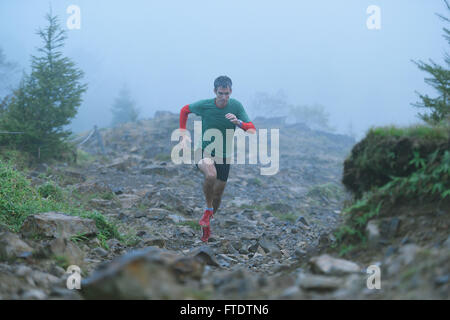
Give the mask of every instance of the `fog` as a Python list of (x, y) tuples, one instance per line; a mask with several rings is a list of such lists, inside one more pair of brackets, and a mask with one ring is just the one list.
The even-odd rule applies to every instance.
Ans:
[[(289, 103), (306, 105), (321, 104), (329, 112), (331, 125), (340, 133), (347, 133), (350, 121), (360, 137), (370, 126), (391, 124), (406, 125), (420, 121), (416, 116), (419, 110), (410, 105), (418, 100), (415, 91), (434, 95), (433, 90), (423, 81), (426, 76), (411, 60), (435, 61), (441, 64), (447, 44), (442, 35), (443, 23), (435, 13), (446, 14), (445, 2), (436, 0), (374, 0), (260, 1), (253, 0), (205, 1), (116, 1), (94, 0), (50, 1), (0, 0), (0, 45), (7, 59), (18, 64), (18, 79), (22, 71), (28, 72), (30, 68), (30, 55), (37, 54), (36, 48), (41, 45), (36, 29), (46, 26), (45, 16), (50, 6), (68, 32), (64, 54), (72, 59), (85, 73), (84, 80), (89, 86), (72, 127), (77, 132), (91, 129), (95, 124), (101, 127), (109, 126), (112, 118), (110, 109), (123, 83), (127, 84), (143, 118), (152, 117), (157, 110), (177, 112), (185, 105), (199, 100), (213, 97), (213, 80), (220, 75), (228, 75), (233, 81), (233, 97), (242, 102), (251, 118), (266, 115), (251, 105), (258, 91), (274, 94), (282, 90)], [(81, 10), (81, 29), (69, 30), (65, 24), (70, 15), (66, 9), (71, 5), (77, 5)], [(366, 22), (370, 16), (366, 11), (371, 4), (381, 8), (381, 30), (368, 29)]]

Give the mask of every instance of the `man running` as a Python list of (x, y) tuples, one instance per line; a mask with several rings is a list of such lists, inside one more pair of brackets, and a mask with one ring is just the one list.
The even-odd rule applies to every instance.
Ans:
[[(234, 99), (229, 99), (232, 92), (232, 82), (230, 78), (226, 76), (220, 76), (214, 82), (214, 92), (217, 98), (202, 100), (185, 106), (181, 109), (180, 116), (180, 130), (186, 132), (186, 125), (189, 112), (202, 117), (202, 144), (196, 152), (201, 152), (200, 160), (196, 165), (199, 170), (204, 174), (205, 180), (203, 186), (203, 190), (206, 201), (206, 208), (203, 215), (199, 223), (202, 227), (203, 232), (202, 241), (207, 242), (211, 234), (210, 223), (211, 217), (215, 214), (219, 207), (229, 174), (231, 159), (231, 150), (227, 150), (227, 138), (226, 129), (236, 130), (236, 126), (252, 134), (256, 132), (255, 126), (250, 121), (241, 103)], [(215, 141), (203, 141), (204, 133), (209, 129), (217, 129), (222, 133), (223, 141), (222, 151), (214, 149), (209, 153), (207, 146)], [(190, 143), (190, 138), (186, 135), (181, 135), (181, 143)]]

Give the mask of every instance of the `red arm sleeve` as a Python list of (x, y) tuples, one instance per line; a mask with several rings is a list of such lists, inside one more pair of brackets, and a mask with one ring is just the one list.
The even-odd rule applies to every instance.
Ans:
[(253, 123), (251, 122), (242, 122), (242, 126), (241, 128), (245, 131), (250, 130), (248, 129), (252, 129), (256, 130), (256, 129)]
[(188, 114), (190, 113), (189, 106), (188, 104), (181, 109), (180, 116), (180, 129), (186, 129), (187, 120), (188, 118)]

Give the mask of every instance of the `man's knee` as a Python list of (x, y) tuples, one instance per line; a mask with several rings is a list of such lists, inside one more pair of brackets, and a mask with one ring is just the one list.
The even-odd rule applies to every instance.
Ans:
[(214, 161), (210, 158), (204, 158), (200, 160), (198, 164), (199, 166), (202, 165), (214, 165)]
[(198, 165), (201, 170), (204, 174), (206, 179), (209, 180), (215, 180), (217, 176), (217, 174), (213, 160), (209, 158), (204, 158), (199, 161)]

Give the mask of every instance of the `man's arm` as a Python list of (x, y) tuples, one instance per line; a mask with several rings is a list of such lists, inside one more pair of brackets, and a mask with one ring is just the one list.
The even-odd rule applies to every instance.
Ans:
[(190, 108), (189, 110), (189, 105), (187, 105), (183, 107), (180, 112), (180, 129), (181, 133), (180, 140), (181, 143), (186, 144), (190, 143), (191, 141), (188, 134), (189, 134), (186, 129), (186, 126), (189, 113), (191, 113)]
[(187, 105), (183, 107), (180, 112), (180, 129), (186, 130), (186, 126), (188, 117), (188, 114), (191, 113), (189, 107), (189, 105)]
[(236, 117), (237, 116), (231, 113), (229, 113), (224, 116), (228, 119), (234, 124), (236, 125), (245, 131), (247, 131), (252, 134), (256, 133), (256, 129), (254, 125), (251, 121), (245, 122), (244, 122)]
[(239, 123), (238, 126), (245, 131), (247, 131), (252, 134), (254, 134), (256, 131), (256, 129), (254, 125), (251, 121), (249, 122), (243, 122), (243, 121), (238, 119)]
[(256, 129), (254, 125), (250, 120), (242, 104), (240, 102), (239, 105), (238, 112), (237, 116), (240, 121), (241, 122), (237, 125), (245, 131), (252, 134), (256, 133)]

